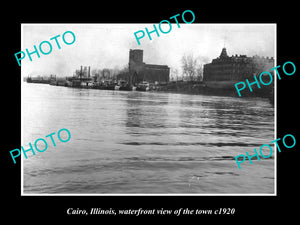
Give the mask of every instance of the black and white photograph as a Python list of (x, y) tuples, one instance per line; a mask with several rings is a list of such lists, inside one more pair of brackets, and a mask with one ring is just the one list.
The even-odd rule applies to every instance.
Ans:
[(297, 73), (298, 60), (296, 25), (297, 18), (296, 3), (286, 2), (277, 3), (261, 2), (159, 2), (87, 2), (33, 4), (29, 2), (8, 4), (2, 18), (3, 23), (2, 36), (2, 103), (3, 151), (2, 156), (4, 197), (2, 214), (7, 221), (34, 224), (42, 222), (74, 224), (130, 223), (135, 220), (172, 224), (173, 222), (185, 224), (192, 222), (213, 224), (217, 223), (230, 224), (249, 220), (268, 224), (282, 219), (293, 221), (297, 216), (297, 207), (293, 202), (297, 194), (298, 153), (297, 148), (297, 98), (298, 94)]
[[(157, 21), (149, 23), (21, 23), (21, 52), (16, 55), (16, 67), (21, 64), (21, 148), (19, 154), (21, 161), (21, 195), (72, 196), (138, 195), (187, 196), (276, 196), (276, 158), (280, 153), (275, 151), (276, 127), (276, 83), (280, 82), (273, 68), (277, 65), (277, 23), (187, 23), (179, 21), (180, 26), (173, 21), (159, 25)], [(259, 148), (263, 145), (270, 145), (273, 149), (273, 155), (267, 147)], [(286, 71), (291, 72), (292, 65), (286, 65)]]

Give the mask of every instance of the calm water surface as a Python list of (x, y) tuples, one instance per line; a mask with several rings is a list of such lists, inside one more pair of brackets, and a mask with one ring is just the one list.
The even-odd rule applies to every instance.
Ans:
[[(68, 129), (72, 135), (69, 142), (61, 143), (55, 135), (56, 148), (51, 143), (51, 139), (47, 138), (49, 146), (45, 152), (33, 155), (28, 151), (28, 159), (23, 158), (23, 194), (38, 194), (42, 193), (55, 194), (83, 194), (87, 193), (100, 194), (110, 193), (115, 194), (149, 194), (153, 193), (168, 194), (237, 194), (246, 193), (255, 194), (274, 193), (274, 158), (255, 160), (251, 166), (248, 161), (240, 165), (243, 169), (238, 169), (234, 157), (245, 152), (254, 153), (253, 149), (274, 140), (274, 109), (267, 100), (167, 93), (111, 91), (87, 89), (78, 89), (40, 84), (30, 84), (24, 83), (22, 87), (22, 101), (23, 145), (25, 149), (29, 148), (28, 143), (64, 128)], [(39, 142), (41, 150), (43, 144)]]

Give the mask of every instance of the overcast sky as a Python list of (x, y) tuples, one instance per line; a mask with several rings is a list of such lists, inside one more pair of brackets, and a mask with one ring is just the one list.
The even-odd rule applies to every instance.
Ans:
[[(117, 67), (121, 69), (128, 64), (129, 54), (129, 49), (144, 49), (144, 62), (151, 64), (167, 65), (172, 69), (177, 69), (181, 72), (181, 59), (183, 55), (191, 54), (202, 63), (207, 63), (220, 55), (221, 51), (225, 44), (228, 55), (243, 54), (250, 56), (256, 55), (263, 56), (275, 57), (276, 28), (275, 24), (188, 24), (180, 23), (180, 28), (175, 24), (172, 24), (172, 30), (167, 34), (160, 33), (160, 37), (157, 37), (155, 33), (150, 34), (153, 40), (151, 42), (146, 34), (144, 38), (140, 39), (141, 45), (138, 45), (133, 33), (139, 30), (145, 30), (146, 26), (150, 32), (153, 28), (153, 24), (22, 24), (22, 43), (20, 51), (25, 51), (26, 47), (30, 52), (34, 51), (33, 45), (39, 46), (42, 41), (49, 41), (53, 46), (52, 52), (48, 55), (44, 55), (40, 53), (40, 59), (34, 54), (31, 56), (34, 61), (30, 61), (27, 55), (25, 59), (21, 61), (22, 76), (31, 76), (55, 74), (58, 76), (72, 76), (74, 71), (82, 66), (91, 66), (91, 70), (94, 69), (113, 68)], [(67, 45), (63, 42), (61, 37), (57, 38), (62, 49), (58, 49), (55, 40), (50, 41), (52, 36), (61, 35), (67, 31), (71, 31), (76, 35), (76, 40), (72, 45)], [(168, 27), (163, 27), (162, 30), (168, 30)], [(71, 38), (68, 33), (65, 38)], [(46, 52), (46, 44), (44, 47)]]

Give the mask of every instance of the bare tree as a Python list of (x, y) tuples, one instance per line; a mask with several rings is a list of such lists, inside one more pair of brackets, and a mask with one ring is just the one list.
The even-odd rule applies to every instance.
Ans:
[(171, 80), (174, 81), (178, 81), (179, 79), (178, 73), (179, 75), (178, 69), (174, 68), (171, 68)]
[(119, 72), (120, 74), (123, 73), (128, 73), (129, 71), (129, 65), (127, 64), (125, 65), (121, 68)]
[(127, 64), (123, 66), (119, 71), (117, 75), (117, 78), (123, 80), (129, 81), (130, 79), (129, 69), (129, 65)]
[(198, 81), (202, 81), (203, 79), (203, 65), (199, 63), (197, 63), (196, 68), (196, 80)]
[(187, 77), (189, 81), (191, 81), (195, 80), (196, 73), (196, 69), (197, 61), (198, 60), (194, 59), (193, 55), (184, 55), (181, 60), (182, 64), (182, 67), (183, 75)]
[(191, 55), (184, 55), (181, 60), (182, 64), (182, 68), (183, 74), (189, 81), (202, 81), (203, 77), (203, 71), (202, 66), (203, 68), (202, 59), (203, 58), (197, 57), (199, 58), (194, 58), (193, 55), (189, 54)]

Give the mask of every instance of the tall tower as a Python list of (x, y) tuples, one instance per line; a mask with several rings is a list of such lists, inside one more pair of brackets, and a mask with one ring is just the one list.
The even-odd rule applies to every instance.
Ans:
[(129, 72), (130, 76), (129, 79), (129, 83), (130, 85), (135, 84), (144, 69), (145, 63), (143, 63), (143, 50), (139, 49), (130, 49), (129, 54)]
[(130, 49), (129, 56), (129, 62), (134, 61), (132, 62), (139, 63), (143, 63), (143, 50), (139, 49)]

